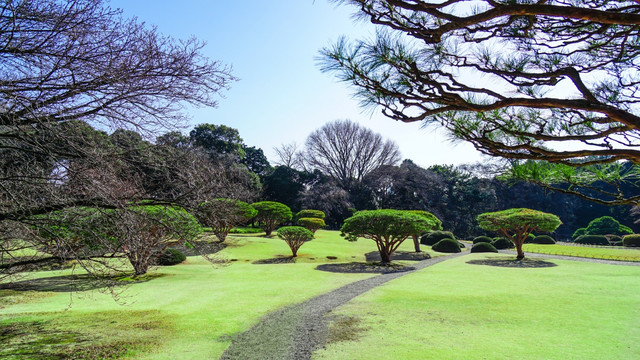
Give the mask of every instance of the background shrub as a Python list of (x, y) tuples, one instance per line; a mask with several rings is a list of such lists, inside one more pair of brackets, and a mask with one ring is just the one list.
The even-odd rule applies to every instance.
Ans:
[(170, 266), (175, 265), (181, 263), (186, 260), (186, 256), (181, 252), (179, 250), (168, 248), (157, 258), (156, 263), (162, 266)]
[(304, 209), (306, 210), (302, 210), (297, 213), (296, 212), (295, 219), (297, 220), (303, 218), (310, 218), (325, 219), (325, 214), (322, 210)]
[(536, 236), (533, 234), (529, 234), (525, 240), (524, 243), (536, 243), (535, 240)]
[(575, 241), (575, 239), (576, 239), (580, 236), (586, 235), (586, 228), (578, 228), (573, 234), (571, 238)]
[(480, 242), (488, 243), (490, 244), (493, 240), (493, 239), (487, 236), (479, 236), (473, 239), (473, 244), (482, 243)]
[(485, 242), (479, 242), (475, 244), (474, 244), (470, 251), (471, 253), (492, 252), (497, 253), (498, 251), (494, 246), (489, 243)]
[(640, 247), (640, 234), (630, 234), (632, 235), (627, 235), (623, 237), (623, 245), (627, 247)]
[(605, 245), (607, 246), (611, 244), (609, 242), (604, 235), (582, 235), (575, 239), (574, 242), (579, 244), (598, 245)]
[(432, 246), (432, 250), (439, 252), (448, 253), (457, 253), (461, 252), (461, 250), (459, 244), (456, 240), (449, 238), (444, 238), (436, 243)]
[(539, 235), (535, 237), (531, 243), (538, 244), (555, 244), (556, 242), (551, 236), (547, 235)]
[(304, 217), (298, 219), (297, 222), (299, 225), (307, 229), (313, 233), (314, 233), (319, 229), (326, 226), (326, 225), (323, 219), (319, 218)]
[(421, 236), (420, 243), (425, 245), (432, 246), (441, 240), (446, 239), (455, 239), (455, 237), (452, 232), (446, 231), (433, 231)]
[(497, 237), (496, 239), (495, 237), (491, 244), (492, 245), (497, 249), (499, 250), (508, 249), (514, 248), (516, 246), (511, 241), (505, 238), (501, 237)]

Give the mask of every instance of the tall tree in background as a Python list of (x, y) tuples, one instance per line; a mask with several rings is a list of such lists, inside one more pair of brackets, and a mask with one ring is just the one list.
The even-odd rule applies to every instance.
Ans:
[[(483, 153), (515, 160), (512, 175), (606, 204), (632, 204), (640, 200), (638, 193), (640, 153), (638, 104), (640, 100), (640, 65), (636, 60), (640, 52), (640, 5), (637, 1), (573, 0), (524, 1), (460, 0), (443, 1), (335, 0), (358, 8), (358, 17), (369, 20), (381, 28), (374, 40), (349, 42), (343, 38), (333, 47), (322, 50), (323, 69), (352, 84), (366, 104), (380, 106), (387, 117), (404, 122), (421, 121), (446, 128), (453, 137), (469, 141)], [(620, 167), (619, 160), (630, 160), (634, 166)], [(630, 191), (622, 185), (632, 181), (636, 186)], [(591, 187), (595, 181), (609, 185)]]
[(347, 189), (355, 183), (361, 182), (363, 177), (380, 166), (397, 164), (400, 160), (400, 154), (397, 145), (392, 141), (386, 140), (380, 135), (354, 122), (347, 120), (337, 120), (327, 124), (311, 133), (306, 140), (303, 161), (311, 168), (317, 169), (336, 180), (340, 186)]
[(240, 136), (238, 130), (225, 125), (205, 124), (201, 124), (193, 128), (189, 135), (192, 145), (203, 149), (213, 158), (226, 154), (239, 160), (245, 157), (245, 153), (243, 146), (243, 140)]
[[(148, 134), (183, 123), (184, 117), (180, 112), (185, 103), (208, 106), (216, 106), (216, 96), (235, 80), (226, 66), (201, 56), (203, 44), (195, 39), (176, 41), (137, 21), (123, 19), (118, 10), (112, 10), (100, 0), (55, 1), (51, 0), (7, 0), (0, 3), (0, 227), (2, 231), (0, 258), (4, 269), (11, 268), (13, 239), (30, 233), (29, 227), (34, 217), (76, 206), (120, 208), (132, 200), (175, 201), (187, 195), (183, 191), (195, 184), (211, 182), (211, 172), (202, 173), (201, 156), (172, 152), (167, 157), (146, 154), (138, 146), (141, 140), (130, 133), (124, 132), (113, 137), (114, 142), (104, 133), (93, 128), (134, 130)], [(172, 193), (157, 191), (150, 192), (143, 175), (150, 172), (131, 169), (135, 162), (146, 158), (127, 154), (129, 149), (154, 161), (154, 178), (172, 174), (185, 186), (173, 187)], [(182, 171), (173, 171), (179, 165)]]

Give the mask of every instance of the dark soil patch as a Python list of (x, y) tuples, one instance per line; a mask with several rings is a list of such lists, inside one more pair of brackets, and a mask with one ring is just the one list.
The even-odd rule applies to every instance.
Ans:
[[(392, 261), (397, 260), (403, 260), (420, 261), (432, 258), (428, 253), (424, 252), (418, 252), (420, 253), (412, 252), (404, 252), (396, 251), (390, 257)], [(378, 251), (374, 251), (365, 254), (366, 260), (368, 262), (378, 262), (382, 260)]]
[(360, 318), (349, 316), (334, 316), (329, 318), (330, 322), (329, 331), (326, 341), (327, 344), (329, 344), (347, 341), (357, 341), (362, 333), (367, 330), (360, 325)]
[(395, 264), (384, 264), (377, 262), (370, 262), (366, 263), (356, 262), (350, 263), (323, 264), (316, 267), (316, 270), (338, 273), (378, 273), (382, 274), (411, 271), (416, 269), (414, 267)]
[(290, 257), (280, 257), (268, 259), (263, 259), (255, 261), (251, 264), (284, 264), (295, 263), (295, 258), (288, 256)]
[(481, 265), (502, 267), (519, 268), (540, 268), (553, 267), (557, 266), (557, 264), (541, 260), (534, 260), (526, 258), (522, 260), (499, 258), (486, 258), (488, 259), (477, 260), (473, 260), (467, 261), (468, 264)]

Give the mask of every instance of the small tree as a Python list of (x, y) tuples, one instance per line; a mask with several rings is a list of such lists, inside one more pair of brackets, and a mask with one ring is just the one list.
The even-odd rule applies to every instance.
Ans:
[[(421, 210), (407, 210), (407, 212), (418, 215), (422, 216), (433, 221), (437, 225), (430, 230), (442, 230), (442, 223), (436, 216), (429, 212)], [(414, 243), (415, 252), (421, 252), (420, 245), (419, 237), (422, 233), (415, 233), (417, 234), (412, 234), (412, 238)]]
[(610, 216), (602, 216), (591, 221), (586, 228), (584, 235), (607, 235), (611, 234), (620, 235), (632, 234), (633, 232), (629, 227), (620, 224), (617, 220)]
[(326, 225), (323, 219), (315, 218), (305, 218), (307, 217), (298, 219), (297, 223), (310, 231), (315, 234), (316, 231), (321, 228), (326, 226)]
[(251, 205), (257, 212), (255, 219), (265, 232), (266, 236), (270, 236), (272, 232), (276, 227), (280, 223), (291, 220), (292, 216), (292, 213), (289, 207), (281, 203), (269, 201), (264, 201), (251, 204)]
[(300, 211), (295, 215), (295, 219), (308, 218), (326, 219), (325, 218), (325, 214), (323, 211), (319, 210), (307, 209), (305, 209)]
[(298, 249), (306, 242), (311, 240), (315, 237), (312, 232), (302, 227), (298, 226), (286, 226), (280, 228), (277, 233), (279, 237), (285, 241), (289, 246), (292, 252), (292, 257), (296, 257)]
[(224, 242), (231, 229), (243, 223), (256, 216), (258, 212), (250, 205), (245, 202), (233, 199), (228, 199), (220, 198), (201, 203), (197, 208), (195, 212), (195, 216), (202, 225), (211, 227), (213, 232), (221, 243)]
[(523, 243), (530, 233), (543, 231), (546, 232), (551, 232), (557, 229), (562, 223), (559, 218), (555, 215), (525, 208), (515, 208), (501, 211), (480, 214), (477, 219), (480, 228), (489, 231), (497, 232), (513, 242), (517, 251), (517, 259), (520, 260), (525, 258), (522, 248)]
[(391, 254), (396, 250), (407, 237), (436, 228), (438, 224), (432, 219), (400, 210), (367, 210), (357, 212), (351, 217), (345, 220), (344, 224), (341, 229), (341, 235), (350, 241), (356, 241), (358, 237), (362, 237), (373, 240), (377, 246), (383, 263), (389, 263)]

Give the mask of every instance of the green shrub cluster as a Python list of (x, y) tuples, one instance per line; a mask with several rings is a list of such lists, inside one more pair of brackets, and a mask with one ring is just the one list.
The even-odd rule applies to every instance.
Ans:
[(485, 242), (479, 242), (474, 244), (470, 251), (472, 253), (492, 252), (497, 253), (498, 251), (494, 246), (489, 243)]
[(586, 228), (580, 228), (576, 230), (572, 236), (572, 239), (576, 240), (579, 237), (585, 235), (621, 235), (632, 234), (633, 232), (629, 227), (624, 225), (620, 224), (617, 220), (610, 216), (605, 216), (594, 219), (590, 222)]
[(179, 250), (168, 248), (157, 258), (156, 263), (162, 266), (168, 266), (175, 265), (181, 263), (186, 260), (186, 256), (181, 252)]
[(535, 243), (536, 236), (533, 234), (529, 234), (525, 240), (524, 243)]
[(511, 240), (501, 237), (496, 237), (491, 243), (496, 249), (501, 250), (514, 248), (515, 246)]
[(323, 219), (319, 218), (304, 217), (298, 219), (297, 222), (299, 225), (307, 229), (313, 233), (314, 233), (319, 229), (326, 226), (326, 225)]
[(640, 234), (631, 234), (623, 237), (623, 245), (627, 247), (640, 247)]
[(431, 231), (421, 236), (420, 241), (421, 244), (431, 246), (444, 239), (456, 239), (452, 232), (446, 231)]
[(319, 210), (307, 209), (305, 209), (300, 211), (295, 215), (295, 219), (298, 220), (302, 218), (310, 218), (325, 219), (325, 214), (323, 211)]
[(457, 253), (461, 252), (460, 246), (458, 241), (455, 240), (450, 238), (444, 238), (433, 245), (432, 248), (434, 251), (446, 253)]
[(602, 245), (606, 246), (610, 245), (609, 241), (607, 239), (604, 235), (582, 235), (575, 239), (573, 243), (592, 245)]
[(481, 243), (482, 242), (487, 243), (491, 243), (493, 239), (487, 236), (478, 236), (473, 239), (473, 244)]
[(551, 236), (547, 235), (538, 235), (529, 243), (538, 244), (555, 244), (556, 242)]

